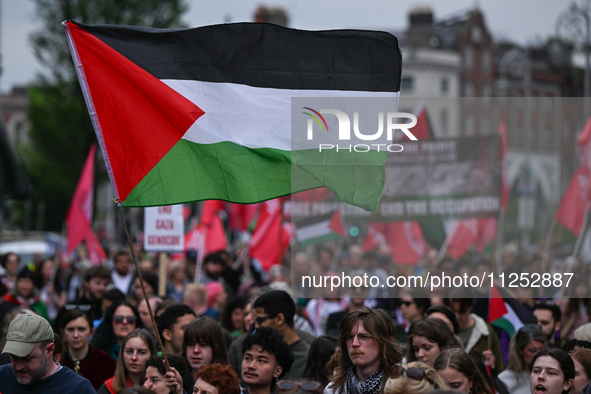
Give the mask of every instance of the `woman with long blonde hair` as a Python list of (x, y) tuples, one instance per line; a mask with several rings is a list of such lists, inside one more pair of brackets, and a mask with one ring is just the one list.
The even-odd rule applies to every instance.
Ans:
[(530, 371), (529, 370), (529, 365), (536, 354), (547, 346), (546, 335), (541, 330), (541, 326), (537, 325), (526, 325), (516, 332), (510, 342), (509, 361), (504, 371), (498, 375), (498, 380), (503, 383), (508, 392), (512, 394), (529, 394), (530, 389), (529, 384)]
[(397, 364), (392, 367), (390, 373), (390, 377), (387, 381), (384, 390), (384, 394), (419, 394), (436, 390), (443, 390), (447, 388), (446, 384), (438, 374), (434, 368), (423, 362), (419, 361), (415, 361), (404, 365)]
[(124, 338), (121, 347), (114, 377), (106, 381), (97, 392), (97, 394), (117, 394), (126, 388), (138, 388), (143, 387), (145, 377), (146, 361), (157, 354), (156, 338), (146, 329), (135, 329)]

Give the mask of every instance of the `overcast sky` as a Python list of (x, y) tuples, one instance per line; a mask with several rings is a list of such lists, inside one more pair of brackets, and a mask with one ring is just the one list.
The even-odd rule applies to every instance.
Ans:
[[(414, 5), (429, 5), (434, 10), (435, 18), (438, 19), (464, 11), (477, 5), (483, 10), (487, 24), (495, 38), (510, 39), (522, 44), (543, 40), (548, 36), (554, 34), (557, 15), (567, 8), (568, 2), (564, 0), (421, 0), (278, 0), (263, 1), (241, 0), (211, 0), (205, 1), (187, 0), (191, 10), (183, 17), (186, 24), (192, 27), (223, 23), (227, 21), (236, 22), (252, 21), (254, 12), (259, 5), (273, 6), (282, 6), (287, 10), (289, 17), (289, 26), (294, 28), (312, 30), (355, 28), (383, 30), (402, 30), (407, 26), (408, 12)], [(28, 34), (36, 29), (34, 6), (32, 0), (1, 0), (1, 37), (0, 46), (2, 73), (0, 77), (0, 91), (7, 92), (14, 84), (22, 84), (32, 81), (35, 75), (44, 69), (36, 62), (28, 41)]]

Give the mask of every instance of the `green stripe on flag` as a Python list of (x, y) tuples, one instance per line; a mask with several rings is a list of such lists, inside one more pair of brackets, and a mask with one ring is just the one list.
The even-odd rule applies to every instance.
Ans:
[(136, 186), (122, 204), (131, 207), (167, 205), (201, 200), (216, 199), (241, 203), (254, 203), (325, 185), (344, 201), (368, 210), (377, 210), (385, 178), (385, 163), (387, 152), (356, 152), (327, 150), (320, 152), (316, 150), (304, 150), (292, 152), (269, 148), (247, 148), (232, 142), (222, 142), (210, 144), (198, 144), (182, 138)]
[(513, 324), (510, 321), (503, 317), (500, 318), (495, 320), (490, 324), (493, 326), (502, 329), (508, 333), (511, 338), (515, 333), (515, 328)]
[(306, 247), (310, 245), (321, 243), (341, 238), (340, 234), (334, 233), (330, 233), (319, 237), (313, 238), (308, 239), (298, 243), (302, 247)]

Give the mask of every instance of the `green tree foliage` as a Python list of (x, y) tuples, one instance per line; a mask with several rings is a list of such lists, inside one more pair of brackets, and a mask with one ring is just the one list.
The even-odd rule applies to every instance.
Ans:
[(36, 15), (40, 28), (29, 37), (35, 54), (46, 70), (29, 89), (30, 106), (29, 113), (31, 128), (29, 132), (29, 143), (21, 149), (27, 171), (33, 187), (33, 207), (39, 201), (46, 201), (46, 207), (45, 230), (60, 231), (79, 176), (92, 143), (97, 142), (71, 59), (62, 22), (67, 19), (87, 24), (112, 24), (145, 26), (161, 28), (170, 27), (182, 27), (181, 18), (187, 7), (184, 0), (34, 0), (36, 7)]

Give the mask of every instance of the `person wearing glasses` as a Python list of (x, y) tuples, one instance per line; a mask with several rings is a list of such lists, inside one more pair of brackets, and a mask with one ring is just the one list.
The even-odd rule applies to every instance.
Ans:
[(262, 295), (255, 300), (254, 306), (256, 314), (255, 321), (255, 327), (269, 327), (283, 335), (283, 339), (289, 346), (294, 355), (294, 361), (289, 372), (285, 378), (289, 380), (296, 380), (302, 378), (304, 372), (310, 349), (310, 345), (303, 341), (296, 332), (294, 326), (294, 317), (296, 309), (296, 305), (291, 297), (287, 292), (280, 290), (275, 290)]
[(97, 394), (117, 394), (126, 388), (136, 388), (143, 387), (146, 365), (147, 360), (157, 353), (156, 339), (147, 329), (135, 329), (128, 334), (122, 341), (116, 369), (114, 377), (109, 379), (97, 390)]
[(119, 351), (124, 338), (132, 331), (137, 328), (144, 328), (140, 318), (139, 313), (135, 307), (126, 301), (119, 301), (112, 304), (105, 313), (104, 321), (96, 330), (93, 340), (94, 347), (102, 350), (112, 357), (117, 360), (119, 356)]
[(114, 376), (117, 365), (116, 361), (106, 353), (99, 349), (95, 349), (90, 343), (90, 338), (94, 333), (90, 311), (87, 314), (79, 309), (75, 309), (67, 313), (62, 320), (62, 333), (65, 343), (63, 356), (61, 360), (62, 365), (71, 369), (90, 381), (94, 388), (98, 390), (106, 380)]
[(457, 348), (451, 348), (441, 352), (436, 359), (433, 367), (449, 388), (454, 391), (476, 394), (493, 394), (493, 392), (486, 382), (482, 374), (473, 360), (464, 350)]
[[(192, 375), (198, 372), (202, 367), (213, 364), (220, 364), (224, 366), (229, 364), (228, 356), (223, 333), (221, 327), (212, 319), (208, 317), (199, 317), (188, 324), (184, 332), (182, 350), (181, 356), (186, 364), (192, 371)], [(193, 380), (190, 384), (194, 384)]]
[(530, 374), (529, 366), (535, 355), (547, 346), (546, 341), (546, 335), (541, 330), (541, 326), (537, 325), (526, 325), (516, 332), (511, 340), (510, 345), (509, 360), (506, 369), (498, 375), (498, 379), (506, 388), (509, 393), (514, 394), (530, 394), (529, 376)]
[(431, 366), (419, 361), (415, 361), (404, 365), (398, 364), (394, 365), (390, 370), (390, 374), (384, 389), (384, 394), (419, 394), (436, 390), (442, 390), (447, 388), (443, 380)]
[(420, 320), (427, 309), (431, 306), (431, 302), (429, 296), (425, 290), (420, 288), (412, 288), (414, 289), (406, 290), (401, 293), (400, 311), (404, 320), (405, 328), (408, 329), (413, 322)]
[(324, 390), (324, 394), (342, 394), (355, 393), (374, 394), (383, 393), (384, 387), (390, 368), (401, 361), (402, 357), (399, 345), (396, 339), (396, 331), (391, 318), (384, 310), (364, 308), (350, 313), (343, 318), (339, 328), (341, 348), (338, 373), (331, 378), (331, 382)]
[(281, 334), (269, 327), (261, 327), (256, 329), (254, 333), (247, 336), (244, 341), (242, 346), (243, 356), (241, 367), (241, 373), (245, 388), (241, 389), (241, 394), (274, 394), (277, 382), (281, 379), (289, 372), (294, 360), (293, 354), (289, 346), (283, 339)]

